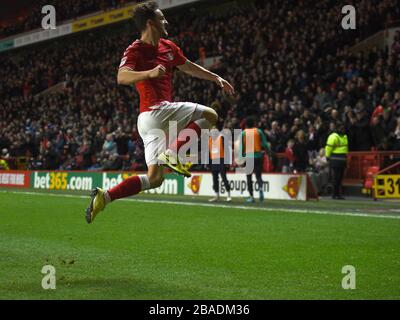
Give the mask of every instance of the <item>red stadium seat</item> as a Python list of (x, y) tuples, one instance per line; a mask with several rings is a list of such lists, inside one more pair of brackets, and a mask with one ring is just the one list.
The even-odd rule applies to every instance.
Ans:
[(374, 177), (379, 171), (381, 169), (377, 166), (372, 166), (367, 168), (365, 180), (364, 184), (364, 188), (368, 190), (369, 190), (373, 187)]

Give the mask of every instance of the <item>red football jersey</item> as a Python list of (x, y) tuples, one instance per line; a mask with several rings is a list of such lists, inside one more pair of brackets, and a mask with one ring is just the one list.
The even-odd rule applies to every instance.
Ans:
[(161, 38), (157, 47), (143, 42), (139, 40), (134, 41), (125, 51), (122, 59), (119, 68), (126, 67), (136, 71), (146, 71), (154, 68), (161, 63), (166, 69), (166, 73), (162, 76), (158, 78), (145, 80), (136, 83), (136, 87), (140, 97), (140, 112), (150, 111), (149, 107), (156, 105), (164, 101), (172, 102), (172, 82), (173, 68), (185, 63), (187, 59), (180, 48), (176, 44), (171, 41)]

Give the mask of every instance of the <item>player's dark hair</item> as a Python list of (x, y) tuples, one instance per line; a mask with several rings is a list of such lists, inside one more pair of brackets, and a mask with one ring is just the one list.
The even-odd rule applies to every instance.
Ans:
[(224, 126), (224, 122), (222, 121), (217, 121), (216, 125), (216, 129), (219, 131), (222, 131)]
[(139, 30), (141, 32), (143, 32), (146, 28), (147, 22), (150, 18), (150, 21), (156, 17), (155, 11), (160, 8), (159, 7), (157, 3), (153, 1), (149, 1), (138, 5), (137, 6), (134, 10), (133, 15), (132, 17), (134, 21), (136, 26)]
[(249, 116), (248, 118), (247, 116), (246, 122), (246, 126), (247, 128), (251, 128), (255, 126), (255, 117), (253, 116)]

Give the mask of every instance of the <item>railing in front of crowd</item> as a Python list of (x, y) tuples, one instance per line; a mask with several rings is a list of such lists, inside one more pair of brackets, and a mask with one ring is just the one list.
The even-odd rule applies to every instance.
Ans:
[(348, 160), (348, 166), (346, 172), (345, 179), (357, 183), (361, 182), (365, 179), (368, 168), (373, 167), (377, 167), (380, 169), (386, 168), (400, 160), (400, 151), (372, 151), (370, 152), (353, 152), (349, 153)]
[[(376, 166), (380, 169), (386, 168), (400, 160), (400, 151), (366, 151), (364, 152), (350, 152), (348, 155), (348, 163), (347, 168), (344, 179), (346, 183), (350, 184), (354, 183), (355, 184), (363, 183), (364, 179), (365, 179), (368, 168)], [(286, 159), (285, 154), (281, 153), (276, 154), (277, 158), (277, 166), (275, 167), (275, 171), (281, 171), (284, 164), (287, 160)]]

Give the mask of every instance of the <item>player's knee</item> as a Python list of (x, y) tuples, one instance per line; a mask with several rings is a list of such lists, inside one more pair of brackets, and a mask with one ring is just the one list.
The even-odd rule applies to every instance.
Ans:
[(211, 125), (215, 125), (216, 124), (218, 119), (218, 115), (216, 111), (215, 110), (211, 108), (207, 108), (207, 110), (204, 114), (204, 118), (208, 121), (209, 121)]

